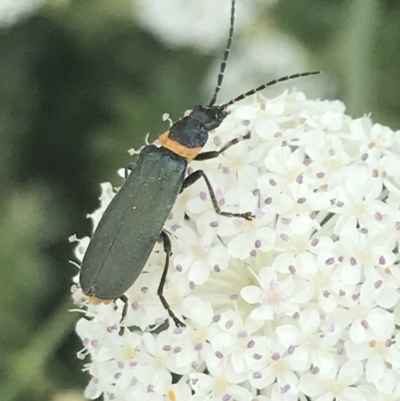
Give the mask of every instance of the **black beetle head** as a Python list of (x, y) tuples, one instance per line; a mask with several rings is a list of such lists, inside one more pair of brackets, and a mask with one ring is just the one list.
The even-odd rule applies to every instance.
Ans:
[(207, 106), (196, 105), (190, 114), (190, 117), (198, 121), (203, 124), (207, 131), (211, 131), (218, 127), (227, 116), (229, 113), (225, 107), (213, 106), (205, 107)]

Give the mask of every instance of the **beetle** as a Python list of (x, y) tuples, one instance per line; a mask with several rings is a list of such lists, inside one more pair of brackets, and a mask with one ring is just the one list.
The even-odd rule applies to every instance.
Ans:
[[(296, 74), (271, 81), (247, 92), (221, 105), (215, 105), (221, 87), (233, 37), (235, 14), (235, 0), (232, 0), (229, 35), (213, 96), (208, 106), (196, 105), (190, 113), (173, 124), (170, 129), (159, 137), (160, 147), (150, 143), (142, 149), (136, 162), (122, 187), (116, 194), (106, 210), (93, 235), (85, 254), (81, 265), (80, 284), (84, 294), (88, 296), (91, 302), (109, 302), (120, 298), (124, 303), (121, 323), (127, 313), (128, 299), (124, 294), (136, 280), (142, 271), (156, 242), (161, 238), (166, 256), (164, 267), (157, 293), (163, 305), (177, 327), (185, 324), (175, 316), (163, 294), (172, 249), (170, 239), (163, 226), (179, 194), (186, 188), (201, 178), (205, 180), (215, 212), (223, 216), (243, 218), (248, 220), (254, 217), (250, 212), (242, 213), (225, 212), (220, 209), (210, 182), (203, 170), (198, 170), (185, 177), (188, 165), (193, 160), (203, 161), (217, 157), (227, 149), (241, 140), (250, 138), (250, 132), (242, 138), (236, 138), (230, 141), (218, 151), (201, 152), (208, 139), (209, 132), (217, 128), (229, 114), (229, 106), (274, 84), (291, 79), (320, 73), (318, 71)], [(121, 327), (120, 334), (124, 333)]]

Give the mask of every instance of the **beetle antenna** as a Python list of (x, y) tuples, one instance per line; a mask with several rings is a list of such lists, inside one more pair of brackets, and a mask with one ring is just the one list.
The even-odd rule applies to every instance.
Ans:
[(273, 80), (265, 84), (263, 84), (258, 87), (240, 95), (226, 103), (220, 106), (220, 107), (224, 109), (237, 102), (242, 100), (247, 97), (257, 93), (258, 92), (270, 86), (283, 82), (302, 77), (304, 77), (312, 75), (316, 75), (321, 73), (321, 71), (311, 71), (313, 72), (309, 72), (299, 73)]
[(224, 76), (224, 73), (229, 55), (234, 31), (235, 15), (235, 6), (236, 0), (232, 0), (231, 7), (231, 11), (230, 26), (228, 38), (226, 47), (224, 53), (223, 59), (220, 66), (220, 70), (217, 81), (217, 84), (214, 91), (214, 94), (209, 105), (210, 107), (214, 105), (217, 99), (217, 96), (221, 88)]

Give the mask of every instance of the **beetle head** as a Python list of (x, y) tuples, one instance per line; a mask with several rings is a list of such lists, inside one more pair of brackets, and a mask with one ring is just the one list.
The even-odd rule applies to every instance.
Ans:
[(203, 124), (207, 131), (211, 131), (218, 127), (227, 116), (229, 113), (226, 107), (212, 106), (206, 106), (196, 105), (190, 114), (190, 117), (198, 121)]

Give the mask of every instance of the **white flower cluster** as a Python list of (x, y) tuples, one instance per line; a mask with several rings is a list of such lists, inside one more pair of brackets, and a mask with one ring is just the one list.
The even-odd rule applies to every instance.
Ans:
[[(85, 345), (79, 356), (88, 358), (86, 369), (92, 377), (86, 391), (86, 397), (95, 398), (104, 393), (104, 400), (197, 401), (297, 401), (400, 400), (400, 394), (400, 275), (398, 250), (400, 235), (400, 134), (365, 117), (354, 120), (344, 114), (345, 108), (341, 102), (307, 100), (303, 93), (285, 93), (274, 99), (255, 98), (250, 105), (234, 105), (231, 114), (211, 136), (209, 149), (219, 147), (230, 139), (251, 132), (251, 139), (240, 142), (216, 159), (190, 165), (195, 170), (202, 167), (210, 179), (222, 210), (255, 213), (253, 221), (218, 216), (213, 209), (205, 184), (201, 180), (181, 194), (166, 224), (173, 243), (173, 253), (165, 294), (173, 310), (187, 325), (178, 329), (171, 323), (156, 294), (165, 258), (161, 245), (156, 246), (141, 276), (127, 293), (130, 304), (125, 324), (129, 327), (123, 336), (118, 335), (122, 304), (88, 306), (87, 317), (78, 321), (77, 332)], [(110, 185), (104, 185), (102, 208), (92, 216), (96, 225), (113, 194)], [(81, 257), (89, 240), (79, 242), (77, 254)], [(75, 287), (74, 297), (77, 303), (83, 300), (82, 292)]]

